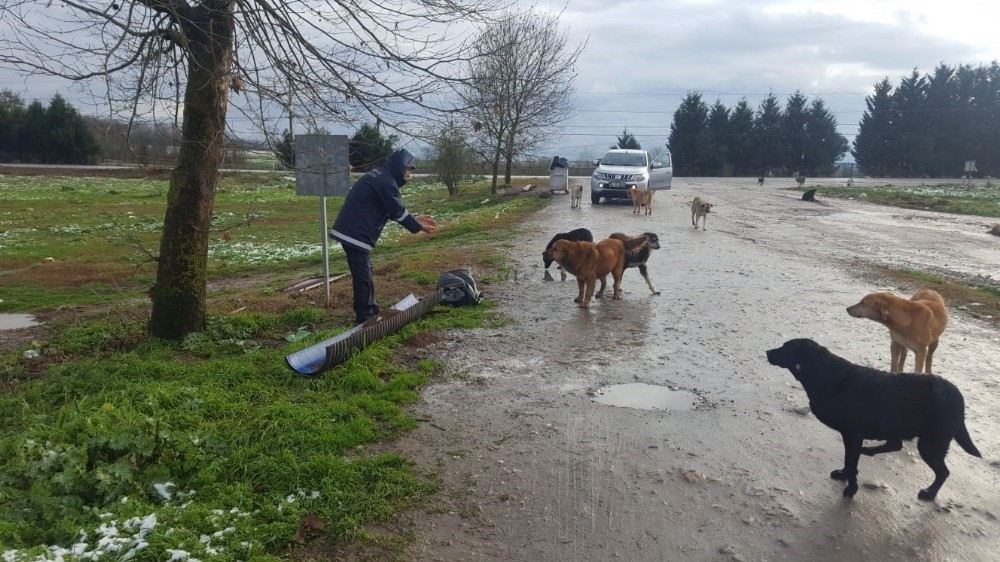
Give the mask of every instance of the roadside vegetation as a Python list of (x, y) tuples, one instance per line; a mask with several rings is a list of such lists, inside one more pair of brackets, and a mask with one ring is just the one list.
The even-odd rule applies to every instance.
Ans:
[(950, 309), (960, 309), (977, 318), (991, 322), (994, 326), (1000, 328), (1000, 288), (974, 284), (910, 269), (900, 269), (877, 266), (872, 269), (879, 277), (909, 288), (911, 292), (919, 288), (930, 288), (941, 294), (945, 299)]
[[(210, 253), (210, 315), (207, 329), (175, 343), (147, 338), (144, 330), (150, 307), (144, 293), (154, 274), (146, 251), (155, 249), (167, 189), (165, 180), (0, 176), (0, 311), (33, 312), (47, 322), (25, 339), (0, 344), (0, 550), (6, 562), (65, 559), (204, 560), (275, 560), (293, 558), (300, 543), (326, 545), (330, 553), (347, 543), (378, 543), (389, 550), (401, 538), (368, 535), (364, 528), (426, 498), (433, 488), (404, 457), (369, 451), (366, 445), (391, 439), (417, 425), (405, 409), (438, 366), (426, 348), (430, 331), (491, 325), (500, 321), (489, 306), (439, 310), (368, 348), (334, 370), (314, 379), (295, 376), (284, 363), (285, 355), (338, 333), (351, 317), (349, 279), (333, 284), (333, 308), (324, 308), (321, 288), (295, 296), (279, 290), (297, 280), (322, 274), (318, 198), (296, 196), (290, 176), (225, 176), (217, 196)], [(545, 203), (537, 197), (490, 198), (485, 181), (463, 186), (460, 197), (450, 198), (444, 185), (420, 180), (403, 190), (409, 209), (435, 215), (442, 230), (436, 235), (408, 236), (392, 225), (374, 255), (378, 296), (384, 306), (411, 292), (421, 295), (431, 291), (441, 270), (470, 265), (486, 284), (507, 274), (501, 246), (520, 221)], [(334, 273), (347, 269), (336, 253), (330, 259)], [(331, 218), (340, 206), (335, 198), (329, 205)], [(38, 358), (24, 358), (24, 351), (39, 351)]]
[(802, 191), (815, 188), (818, 194), (840, 198), (862, 199), (874, 203), (913, 209), (991, 217), (1000, 217), (1000, 184), (987, 186), (979, 185), (966, 185), (954, 183), (942, 183), (916, 186), (885, 185), (875, 186), (810, 186), (806, 188), (794, 188)]

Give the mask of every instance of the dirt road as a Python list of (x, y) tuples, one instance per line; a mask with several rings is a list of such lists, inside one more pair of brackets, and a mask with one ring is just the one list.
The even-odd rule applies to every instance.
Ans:
[[(398, 447), (441, 481), (440, 503), (405, 517), (416, 538), (403, 557), (414, 560), (1000, 560), (1000, 332), (957, 309), (935, 357), (935, 371), (956, 383), (966, 396), (968, 428), (985, 459), (973, 458), (954, 445), (947, 460), (953, 474), (933, 504), (916, 500), (917, 491), (933, 479), (911, 442), (898, 453), (860, 460), (861, 490), (852, 502), (841, 499), (842, 484), (827, 477), (842, 461), (841, 438), (808, 414), (806, 395), (787, 371), (767, 365), (763, 352), (793, 337), (810, 337), (855, 362), (886, 368), (889, 362), (888, 335), (881, 325), (848, 317), (844, 308), (876, 288), (908, 292), (913, 288), (883, 286), (857, 273), (865, 261), (930, 269), (1000, 283), (1000, 242), (985, 233), (989, 220), (876, 206), (854, 201), (803, 202), (775, 182), (758, 189), (753, 180), (681, 180), (657, 196), (653, 216), (631, 215), (631, 205), (600, 205), (571, 211), (568, 198), (554, 200), (510, 250), (518, 266), (516, 277), (489, 295), (512, 321), (503, 327), (467, 332), (425, 350), (446, 363), (447, 377), (427, 388), (417, 416), (433, 420), (407, 436)], [(584, 225), (601, 238), (614, 231), (658, 233), (663, 246), (650, 261), (651, 276), (663, 295), (652, 297), (636, 270), (626, 271), (623, 300), (597, 302), (589, 312), (574, 307), (575, 281), (544, 282), (539, 253), (553, 233)], [(638, 409), (597, 403), (601, 386), (644, 382), (696, 394), (696, 408), (684, 411)], [(717, 203), (704, 231), (691, 228), (688, 203), (695, 194)]]

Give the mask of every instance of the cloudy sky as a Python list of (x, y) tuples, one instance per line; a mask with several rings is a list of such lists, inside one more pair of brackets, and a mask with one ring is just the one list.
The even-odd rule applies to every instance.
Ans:
[[(1000, 18), (1000, 2), (973, 1), (831, 0), (824, 1), (766, 0), (541, 0), (535, 4), (561, 12), (561, 20), (573, 41), (588, 43), (579, 61), (575, 96), (572, 101), (577, 114), (559, 128), (541, 152), (576, 158), (599, 157), (622, 129), (629, 128), (646, 148), (666, 143), (672, 115), (682, 97), (691, 91), (701, 92), (709, 105), (719, 98), (730, 108), (744, 96), (755, 108), (770, 91), (783, 100), (797, 90), (810, 97), (822, 97), (838, 119), (840, 132), (852, 141), (864, 107), (864, 99), (875, 82), (887, 75), (894, 84), (915, 67), (926, 73), (939, 63), (984, 65), (1000, 57), (1000, 36), (995, 27)], [(93, 101), (69, 89), (66, 83), (51, 78), (27, 77), (0, 69), (0, 87), (13, 89), (29, 99), (45, 99), (62, 92), (85, 112), (93, 112)]]
[(673, 111), (687, 91), (699, 91), (710, 106), (717, 98), (730, 108), (745, 96), (754, 108), (771, 91), (783, 101), (797, 90), (810, 97), (822, 97), (838, 118), (840, 132), (852, 141), (865, 106), (864, 99), (876, 81), (887, 75), (894, 84), (915, 67), (926, 73), (939, 63), (987, 64), (1000, 57), (1000, 36), (995, 27), (1000, 18), (1000, 3), (968, 1), (831, 0), (827, 1), (715, 0), (575, 0), (567, 6), (561, 18), (574, 37), (589, 41), (580, 62), (575, 105), (579, 114), (563, 128), (558, 145), (566, 156), (575, 157), (604, 150), (624, 126), (635, 132), (644, 147), (666, 142)]

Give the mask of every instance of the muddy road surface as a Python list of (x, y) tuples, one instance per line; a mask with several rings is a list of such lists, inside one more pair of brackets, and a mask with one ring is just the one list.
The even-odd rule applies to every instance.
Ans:
[[(873, 289), (911, 293), (914, 287), (894, 287), (862, 274), (866, 262), (903, 266), (996, 282), (1000, 279), (1000, 241), (984, 233), (990, 220), (915, 211), (830, 199), (808, 204), (776, 180), (759, 189), (753, 180), (680, 179), (671, 191), (657, 193), (652, 216), (633, 215), (629, 204), (571, 207), (569, 197), (559, 197), (533, 221), (509, 251), (517, 266), (512, 278), (489, 294), (510, 321), (504, 326), (456, 334), (421, 351), (445, 362), (445, 377), (427, 388), (416, 415), (426, 421), (397, 446), (441, 482), (439, 500), (427, 509), (404, 516), (416, 538), (403, 555), (410, 560), (858, 560), (1000, 560), (1000, 334), (988, 323), (955, 309), (934, 360), (935, 371), (954, 382), (965, 394), (967, 426), (984, 459), (971, 457), (954, 444), (947, 459), (952, 474), (934, 503), (918, 501), (916, 493), (934, 478), (909, 441), (900, 452), (860, 460), (860, 491), (852, 501), (841, 498), (843, 485), (827, 475), (844, 460), (840, 437), (809, 414), (807, 396), (788, 371), (769, 366), (763, 352), (793, 337), (810, 337), (856, 363), (888, 368), (888, 332), (880, 324), (847, 316), (845, 308)], [(554, 232), (589, 227), (599, 239), (613, 232), (657, 232), (663, 246), (649, 261), (651, 276), (662, 295), (652, 296), (636, 269), (624, 273), (624, 299), (596, 301), (588, 311), (575, 307), (576, 281), (545, 281), (539, 254)], [(696, 194), (716, 204), (703, 231), (691, 227), (689, 203)]]

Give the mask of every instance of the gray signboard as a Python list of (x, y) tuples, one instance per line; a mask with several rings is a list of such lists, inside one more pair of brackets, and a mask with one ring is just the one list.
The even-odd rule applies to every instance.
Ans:
[(296, 172), (296, 194), (301, 195), (326, 196), (342, 196), (347, 194), (350, 188), (350, 168), (348, 154), (348, 137), (344, 135), (310, 135), (296, 135), (294, 139)]

